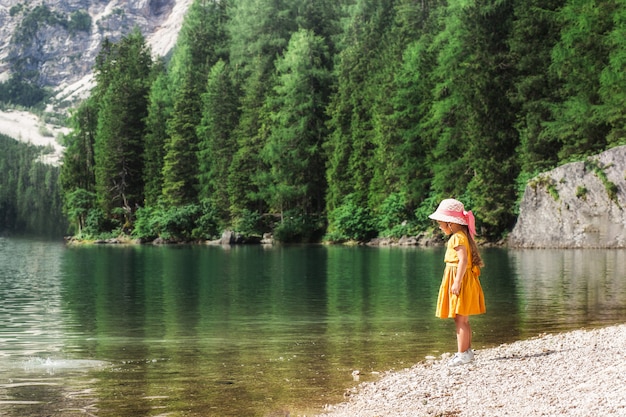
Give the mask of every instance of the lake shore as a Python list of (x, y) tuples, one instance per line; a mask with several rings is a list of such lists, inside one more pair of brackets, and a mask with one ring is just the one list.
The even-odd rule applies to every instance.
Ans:
[(479, 417), (508, 416), (525, 417), (563, 415), (575, 417), (608, 416), (626, 416), (626, 324), (602, 328), (545, 335), (492, 348), (477, 350), (474, 361), (468, 365), (457, 367), (447, 367), (448, 357), (430, 358), (408, 369), (388, 373), (375, 382), (364, 383), (347, 392), (347, 402), (326, 406), (325, 417), (379, 417), (388, 416)]

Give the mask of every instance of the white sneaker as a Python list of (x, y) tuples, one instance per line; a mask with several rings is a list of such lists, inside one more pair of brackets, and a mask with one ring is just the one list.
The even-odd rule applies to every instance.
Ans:
[(448, 363), (448, 366), (457, 366), (464, 365), (472, 361), (474, 357), (474, 354), (471, 348), (466, 351), (461, 353), (462, 352), (457, 352), (453, 357)]

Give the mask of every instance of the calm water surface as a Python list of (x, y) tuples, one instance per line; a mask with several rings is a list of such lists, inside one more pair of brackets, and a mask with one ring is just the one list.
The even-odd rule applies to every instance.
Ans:
[[(315, 414), (327, 403), (340, 402), (345, 389), (356, 384), (350, 373), (358, 368), (363, 374), (361, 381), (375, 378), (377, 372), (408, 367), (427, 356), (456, 349), (453, 322), (433, 317), (443, 266), (443, 248), (383, 248), (307, 246), (272, 247), (184, 247), (120, 246), (65, 247), (61, 242), (0, 238), (0, 416), (274, 416)], [(543, 333), (620, 323), (626, 319), (626, 250), (524, 250), (482, 249), (487, 265), (481, 278), (487, 301), (488, 314), (472, 318), (475, 349)]]

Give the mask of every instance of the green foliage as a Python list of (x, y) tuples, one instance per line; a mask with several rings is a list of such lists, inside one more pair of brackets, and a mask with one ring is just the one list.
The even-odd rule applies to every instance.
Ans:
[(193, 77), (189, 73), (182, 88), (176, 94), (172, 116), (169, 120), (167, 128), (168, 138), (165, 144), (165, 153), (163, 165), (163, 183), (162, 192), (165, 203), (169, 205), (183, 205), (192, 204), (198, 201), (197, 185), (198, 181), (198, 161), (197, 157), (198, 143), (196, 128), (200, 121), (201, 99), (194, 86)]
[(319, 86), (327, 85), (330, 74), (326, 66), (329, 61), (327, 49), (322, 38), (315, 36), (312, 32), (301, 30), (294, 33), (283, 57), (276, 62), (278, 77), (277, 84), (274, 89), (275, 96), (271, 97), (269, 106), (273, 109), (270, 119), (268, 138), (261, 152), (262, 159), (270, 168), (264, 185), (265, 199), (271, 210), (282, 213), (291, 210), (296, 210), (304, 213), (316, 210), (323, 206), (324, 184), (323, 178), (308, 175), (312, 172), (322, 172), (323, 164), (319, 150), (326, 133), (324, 111), (327, 104), (327, 92)]
[(26, 79), (18, 74), (13, 74), (6, 82), (0, 82), (0, 102), (13, 105), (28, 107), (35, 107), (40, 105), (48, 96), (46, 90), (35, 83)]
[(162, 189), (164, 201), (170, 205), (196, 204), (199, 200), (199, 162), (198, 158), (199, 144), (197, 129), (202, 120), (203, 103), (201, 94), (205, 89), (210, 68), (225, 56), (225, 2), (210, 0), (208, 1), (195, 1), (186, 16), (179, 37), (179, 44), (174, 53), (170, 74), (171, 83), (170, 88), (174, 92), (172, 113), (167, 123), (167, 133), (169, 137), (166, 141), (163, 168), (163, 184)]
[(260, 213), (246, 209), (243, 209), (238, 216), (233, 219), (232, 225), (234, 230), (240, 233), (245, 236), (261, 236), (265, 230), (263, 218)]
[(571, 158), (578, 159), (599, 152), (606, 147), (609, 127), (601, 109), (600, 90), (600, 74), (607, 65), (609, 53), (604, 37), (612, 29), (614, 8), (611, 1), (579, 0), (569, 0), (559, 13), (561, 24), (559, 41), (552, 50), (552, 61), (550, 69), (562, 82), (562, 93), (561, 102), (554, 107), (555, 120), (546, 124), (549, 134), (560, 139), (562, 146), (558, 155), (561, 161)]
[(547, 175), (539, 175), (529, 182), (529, 186), (536, 191), (539, 188), (543, 188), (552, 196), (555, 201), (559, 201), (560, 198), (557, 190), (555, 181), (551, 177)]
[(211, 201), (205, 200), (200, 203), (200, 216), (196, 219), (196, 223), (195, 227), (192, 231), (192, 238), (197, 239), (210, 239), (219, 237), (221, 231), (220, 228), (221, 224), (219, 214), (217, 210)]
[(69, 20), (67, 23), (67, 28), (70, 33), (74, 33), (80, 31), (86, 32), (90, 32), (92, 24), (91, 16), (87, 12), (80, 10), (78, 10), (71, 13)]
[(158, 213), (159, 209), (155, 207), (141, 207), (135, 213), (135, 219), (132, 232), (133, 237), (141, 240), (150, 241), (158, 237), (159, 233), (158, 220), (160, 216)]
[(365, 241), (375, 236), (376, 232), (373, 216), (368, 208), (358, 204), (355, 201), (354, 195), (347, 195), (342, 204), (328, 214), (329, 225), (326, 239), (332, 241), (343, 241), (348, 240), (361, 241)]
[(152, 62), (149, 50), (141, 33), (137, 29), (117, 44), (101, 53), (101, 61), (97, 76), (101, 93), (99, 104), (94, 150), (96, 189), (98, 203), (108, 215), (114, 208), (121, 207), (129, 214), (139, 205), (143, 203), (144, 197), (143, 157), (144, 149), (145, 121), (147, 114), (147, 102)]
[(602, 38), (608, 53), (608, 63), (603, 67), (600, 78), (599, 94), (602, 100), (601, 112), (610, 130), (607, 136), (607, 142), (609, 146), (613, 146), (626, 144), (626, 74), (624, 70), (626, 63), (626, 51), (622, 44), (626, 34), (626, 9), (623, 2), (616, 2), (621, 7), (616, 7), (613, 16), (613, 26), (611, 31)]
[(406, 205), (406, 197), (400, 193), (395, 193), (390, 195), (383, 201), (376, 214), (376, 228), (379, 232), (380, 236), (385, 237), (390, 237), (399, 238), (408, 234), (410, 230), (409, 215)]
[(201, 204), (193, 204), (168, 208), (158, 207), (141, 208), (137, 210), (132, 232), (132, 236), (136, 238), (149, 241), (159, 237), (165, 240), (174, 241), (187, 241), (214, 238), (219, 235), (218, 225), (214, 210), (208, 202)]
[(24, 6), (25, 6), (23, 3), (22, 3), (11, 6), (9, 12), (10, 16), (13, 17), (19, 14), (24, 10)]
[(287, 211), (280, 222), (273, 228), (273, 238), (277, 241), (284, 243), (305, 243), (318, 241), (323, 234), (325, 225), (323, 221), (319, 218), (304, 215), (296, 211)]
[(562, 83), (550, 68), (552, 51), (559, 39), (558, 9), (564, 5), (565, 0), (530, 0), (514, 3), (516, 19), (512, 22), (512, 30), (509, 42), (511, 58), (515, 64), (514, 87), (511, 93), (511, 102), (517, 112), (517, 120), (515, 124), (520, 136), (519, 160), (522, 168), (526, 173), (553, 168), (558, 162), (558, 155), (562, 145), (558, 137), (547, 132), (543, 125), (554, 120), (554, 103), (558, 101)]
[(81, 234), (86, 227), (87, 223), (87, 217), (90, 211), (94, 209), (96, 204), (96, 194), (81, 188), (77, 188), (72, 191), (65, 194), (65, 200), (64, 211), (72, 223), (75, 232)]
[(113, 218), (106, 214), (101, 208), (96, 207), (88, 211), (85, 221), (85, 224), (81, 231), (76, 236), (79, 238), (88, 240), (114, 238), (120, 235), (122, 231), (122, 225), (119, 220), (119, 218)]
[[(557, 185), (539, 174), (566, 161), (577, 160), (626, 141), (626, 79), (624, 75), (626, 3), (614, 0), (443, 1), (303, 0), (194, 0), (170, 60), (153, 63), (136, 48), (132, 57), (120, 53), (122, 46), (105, 40), (96, 63), (96, 85), (89, 100), (73, 113), (61, 179), (76, 228), (93, 230), (135, 228), (133, 233), (144, 238), (163, 237), (180, 240), (207, 238), (227, 226), (247, 236), (272, 231), (280, 242), (317, 240), (324, 228), (330, 240), (365, 240), (373, 236), (397, 237), (434, 228), (428, 217), (442, 198), (457, 197), (475, 212), (481, 235), (488, 240), (499, 240), (513, 226), (524, 187), (542, 187), (558, 201)], [(41, 6), (11, 11), (28, 15), (21, 37), (26, 42), (44, 25), (68, 21)], [(76, 202), (73, 193), (95, 193), (105, 219), (90, 226), (88, 205)], [(16, 81), (36, 85), (36, 73), (24, 66), (24, 76)], [(612, 200), (618, 190), (596, 170)], [(69, 21), (86, 28), (85, 17), (75, 13)]]
[(19, 142), (4, 135), (0, 135), (0, 210), (0, 232), (21, 233), (29, 233), (58, 236), (65, 233), (66, 224), (62, 212), (62, 204), (59, 191), (59, 168), (41, 163), (38, 159), (47, 152), (45, 148)]
[(60, 177), (61, 185), (64, 191), (65, 200), (75, 189), (83, 189), (89, 192), (95, 192), (95, 169), (94, 148), (97, 123), (97, 110), (95, 101), (91, 98), (86, 100), (76, 109), (72, 113), (70, 119), (71, 132), (63, 138), (65, 149)]
[(429, 215), (433, 213), (436, 209), (438, 205), (440, 200), (437, 196), (432, 195), (425, 199), (420, 206), (416, 208), (414, 213), (417, 227), (420, 230), (430, 230), (433, 226), (433, 220), (428, 218)]
[(164, 239), (169, 240), (189, 240), (191, 237), (191, 232), (195, 227), (195, 220), (200, 216), (200, 211), (198, 205), (187, 205), (183, 206), (173, 207), (158, 212), (155, 221), (155, 226), (159, 236)]
[(150, 87), (146, 121), (146, 133), (144, 139), (144, 149), (143, 156), (144, 170), (143, 174), (145, 205), (150, 206), (156, 206), (162, 195), (163, 173), (163, 168), (165, 152), (165, 144), (168, 138), (167, 131), (167, 121), (170, 117), (172, 108), (172, 95), (168, 85), (168, 76), (163, 62), (157, 62), (153, 68), (153, 75), (155, 80)]
[(607, 168), (602, 166), (599, 160), (591, 158), (587, 158), (584, 163), (585, 169), (590, 170), (600, 179), (606, 190), (609, 199), (619, 205), (619, 202), (617, 197), (618, 189), (616, 184), (609, 180), (604, 169)]
[(202, 120), (197, 130), (199, 142), (198, 148), (199, 178), (199, 196), (201, 200), (209, 199), (218, 211), (220, 219), (227, 220), (229, 216), (230, 200), (228, 192), (228, 182), (229, 170), (236, 148), (231, 135), (237, 123), (239, 114), (237, 95), (233, 84), (229, 76), (229, 71), (225, 62), (220, 60), (212, 68), (208, 77), (206, 91), (203, 96), (203, 107)]

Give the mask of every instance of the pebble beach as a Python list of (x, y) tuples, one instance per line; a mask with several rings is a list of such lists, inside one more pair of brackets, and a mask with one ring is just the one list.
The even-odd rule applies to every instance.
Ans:
[(493, 348), (475, 350), (475, 360), (469, 364), (457, 367), (448, 367), (449, 353), (437, 358), (430, 357), (410, 368), (385, 374), (379, 380), (362, 384), (346, 392), (346, 402), (327, 406), (323, 417), (420, 417), (424, 416), (443, 417), (562, 416), (581, 417), (614, 416), (626, 417), (626, 323), (603, 328), (542, 335), (532, 339), (506, 344)]

